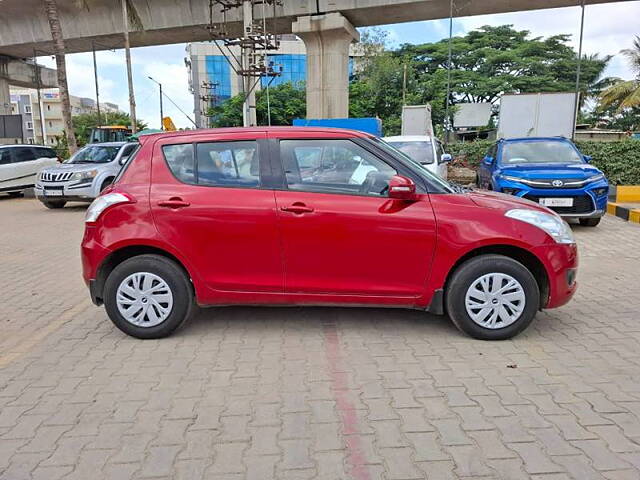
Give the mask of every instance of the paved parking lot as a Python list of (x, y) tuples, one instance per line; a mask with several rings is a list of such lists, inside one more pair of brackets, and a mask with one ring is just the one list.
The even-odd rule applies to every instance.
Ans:
[(417, 312), (376, 309), (268, 308), (209, 309), (169, 339), (146, 342), (127, 337), (112, 326), (103, 309), (91, 306), (80, 276), (79, 252), (84, 206), (49, 212), (33, 199), (0, 199), (0, 478), (4, 480), (73, 478), (298, 479), (406, 479), (435, 478), (640, 479), (640, 226), (609, 217), (596, 229), (575, 227), (581, 253), (580, 290), (573, 302), (560, 309), (539, 314), (532, 327), (511, 342), (483, 342), (464, 337), (446, 319)]

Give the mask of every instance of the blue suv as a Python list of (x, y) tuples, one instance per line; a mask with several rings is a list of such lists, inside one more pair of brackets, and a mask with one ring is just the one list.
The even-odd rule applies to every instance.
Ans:
[(496, 142), (488, 151), (481, 163), (477, 176), (476, 182), (479, 187), (525, 198), (550, 208), (563, 217), (578, 219), (581, 225), (597, 226), (606, 209), (609, 186), (603, 172), (589, 164), (590, 157), (582, 154), (572, 142), (562, 137), (529, 138), (503, 139)]

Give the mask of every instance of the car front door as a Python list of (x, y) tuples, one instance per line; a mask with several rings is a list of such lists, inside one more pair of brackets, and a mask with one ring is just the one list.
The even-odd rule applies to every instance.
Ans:
[(478, 185), (482, 188), (491, 189), (493, 188), (491, 184), (492, 172), (496, 163), (496, 158), (497, 146), (495, 143), (487, 152), (481, 162), (478, 171)]
[(300, 294), (334, 296), (319, 301), (412, 304), (414, 298), (423, 294), (435, 247), (436, 229), (433, 211), (427, 194), (420, 195), (419, 200), (410, 202), (388, 199), (388, 180), (399, 172), (391, 164), (369, 149), (347, 138), (314, 139), (280, 138), (275, 148), (283, 173), (283, 189), (275, 192), (285, 263), (285, 291), (290, 295)]
[[(225, 137), (218, 135), (189, 136), (182, 144), (179, 136), (158, 140), (154, 146), (150, 201), (155, 223), (160, 234), (198, 273), (211, 292), (211, 302), (218, 303), (228, 300), (234, 302), (233, 292), (283, 293), (283, 274), (279, 234), (277, 229), (274, 192), (265, 183), (265, 168), (270, 168), (266, 160), (264, 134), (256, 140), (256, 133), (245, 136)], [(256, 296), (255, 301), (268, 303), (268, 299)]]

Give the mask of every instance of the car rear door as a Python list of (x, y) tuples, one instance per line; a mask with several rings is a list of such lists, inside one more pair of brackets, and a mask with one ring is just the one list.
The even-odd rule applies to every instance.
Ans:
[(418, 201), (408, 202), (389, 199), (386, 195), (388, 180), (398, 172), (394, 166), (349, 138), (288, 138), (283, 134), (274, 144), (276, 167), (283, 170), (283, 189), (276, 191), (279, 223), (282, 237), (285, 266), (285, 291), (289, 294), (325, 295), (321, 302), (386, 303), (413, 304), (413, 299), (423, 294), (435, 247), (436, 229), (434, 214), (427, 194), (422, 194)]
[(195, 269), (211, 291), (210, 303), (242, 301), (246, 303), (248, 299), (233, 294), (253, 292), (251, 300), (260, 303), (269, 302), (269, 295), (262, 298), (258, 294), (283, 294), (283, 269), (279, 237), (276, 222), (276, 210), (273, 190), (266, 183), (269, 166), (266, 153), (266, 137), (264, 133), (248, 132), (232, 136), (212, 134), (159, 139), (154, 146), (150, 199), (154, 220), (160, 235)]

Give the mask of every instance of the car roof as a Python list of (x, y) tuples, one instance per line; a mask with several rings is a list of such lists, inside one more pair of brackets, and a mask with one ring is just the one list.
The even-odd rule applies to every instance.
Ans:
[(504, 139), (500, 139), (500, 141), (511, 143), (523, 142), (532, 141), (562, 141), (566, 142), (571, 140), (561, 136), (556, 136), (554, 137), (523, 137)]
[(90, 146), (118, 146), (123, 146), (127, 144), (133, 143), (137, 143), (135, 142), (117, 141), (119, 142), (105, 142), (89, 143), (85, 145), (85, 147)]
[(387, 141), (396, 142), (407, 142), (432, 141), (432, 137), (425, 135), (408, 135), (402, 136), (395, 136), (383, 137), (383, 140)]
[(39, 148), (46, 148), (52, 150), (54, 150), (54, 148), (49, 146), (36, 144), (6, 144), (4, 145), (0, 145), (0, 148), (20, 147)]
[(347, 133), (354, 137), (367, 138), (373, 137), (373, 135), (361, 131), (338, 128), (326, 127), (309, 127), (287, 126), (274, 126), (270, 127), (264, 126), (259, 126), (255, 127), (229, 127), (209, 129), (182, 130), (141, 135), (138, 140), (141, 142), (146, 142), (152, 139), (168, 138), (180, 136), (185, 136), (200, 135), (208, 133), (224, 134), (243, 133), (271, 133), (289, 132), (312, 133)]

